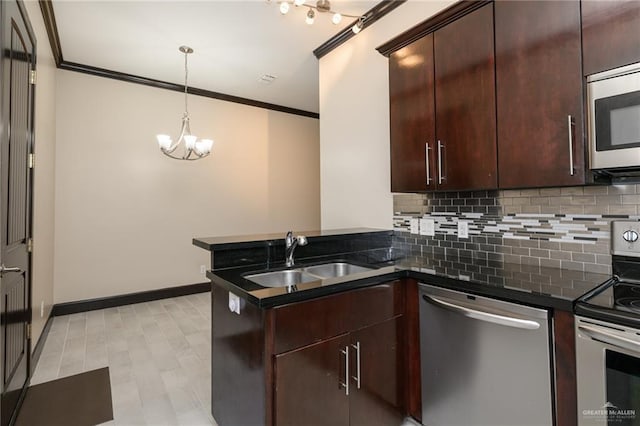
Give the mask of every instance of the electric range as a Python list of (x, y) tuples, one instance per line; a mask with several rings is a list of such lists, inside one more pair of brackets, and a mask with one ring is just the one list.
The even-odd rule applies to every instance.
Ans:
[(579, 426), (596, 425), (640, 425), (640, 221), (614, 221), (611, 228), (612, 277), (592, 291), (579, 298), (575, 305), (576, 367), (578, 410), (577, 416)]

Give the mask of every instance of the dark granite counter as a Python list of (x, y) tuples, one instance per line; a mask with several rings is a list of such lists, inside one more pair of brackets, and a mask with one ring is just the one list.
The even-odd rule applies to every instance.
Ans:
[[(193, 238), (192, 244), (213, 252), (214, 249), (230, 249), (249, 248), (269, 246), (284, 246), (285, 231), (280, 233), (261, 234), (215, 237), (209, 237)], [(304, 231), (295, 231), (295, 235), (304, 235), (308, 238), (315, 239), (318, 237), (338, 237), (351, 238), (357, 234), (364, 236), (369, 234), (390, 233), (393, 231), (370, 228), (348, 228), (346, 229), (320, 230)]]
[[(574, 301), (583, 294), (596, 287), (608, 279), (609, 275), (534, 266), (505, 263), (492, 268), (491, 275), (484, 275), (469, 271), (478, 268), (477, 259), (455, 257), (445, 259), (452, 265), (447, 267), (441, 266), (442, 259), (425, 258), (418, 262), (400, 260), (369, 264), (377, 269), (367, 272), (336, 278), (322, 279), (290, 287), (265, 288), (243, 277), (255, 273), (265, 272), (267, 268), (246, 267), (232, 268), (216, 271), (209, 271), (207, 275), (214, 284), (221, 286), (253, 304), (265, 308), (291, 303), (402, 278), (412, 278), (428, 284), (490, 297), (542, 307), (572, 311)], [(349, 261), (357, 264), (368, 265), (361, 260), (342, 256), (297, 265), (297, 267), (337, 260)], [(281, 264), (267, 270), (285, 269)]]
[(214, 238), (194, 238), (194, 244), (212, 252), (212, 270), (206, 274), (214, 284), (261, 308), (266, 308), (310, 299), (401, 278), (412, 278), (428, 284), (534, 306), (572, 311), (575, 300), (608, 279), (609, 275), (536, 266), (507, 263), (493, 260), (436, 254), (406, 259), (391, 247), (392, 231), (360, 228), (345, 230), (299, 232), (309, 238), (309, 244), (296, 250), (296, 268), (334, 261), (345, 261), (375, 268), (369, 271), (337, 278), (321, 279), (288, 287), (263, 287), (245, 278), (246, 275), (284, 269), (284, 235), (277, 234)]

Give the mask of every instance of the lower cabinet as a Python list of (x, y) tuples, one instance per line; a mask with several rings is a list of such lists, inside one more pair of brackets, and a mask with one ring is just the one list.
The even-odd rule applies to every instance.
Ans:
[(405, 295), (406, 287), (400, 280), (302, 302), (278, 307), (273, 310), (272, 401), (272, 423), (279, 426), (318, 425), (399, 425), (407, 412), (406, 395), (407, 372), (405, 360)]
[(401, 424), (403, 416), (403, 378), (400, 345), (402, 318), (401, 316), (359, 330), (332, 338), (276, 356), (274, 390), (275, 408), (275, 424), (280, 425), (382, 425)]

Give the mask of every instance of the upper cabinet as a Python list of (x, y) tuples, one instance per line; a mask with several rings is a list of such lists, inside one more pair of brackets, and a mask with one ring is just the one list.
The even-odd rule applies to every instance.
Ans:
[(497, 0), (495, 4), (495, 23), (497, 124), (499, 188), (512, 188), (577, 185), (585, 183), (585, 150), (583, 133), (580, 16), (580, 3), (576, 1), (523, 1)]
[(429, 34), (421, 39), (391, 54), (389, 61), (390, 120), (391, 152), (391, 191), (396, 192), (411, 192), (435, 189), (434, 169), (435, 135), (433, 35)]
[(410, 192), (441, 189), (470, 189), (493, 188), (497, 185), (496, 162), (494, 51), (493, 40), (493, 7), (489, 4), (430, 34), (426, 35), (390, 55), (389, 69), (391, 153), (391, 187), (393, 192)]
[(636, 0), (616, 1), (590, 1), (582, 1), (582, 17), (584, 76), (640, 61), (640, 1)]
[(640, 0), (556, 0), (550, 1), (462, 0), (377, 48), (380, 53), (390, 56), (391, 133), (392, 191), (397, 192), (502, 188), (523, 188), (583, 185), (594, 180), (588, 168), (584, 117), (584, 76), (640, 61)]
[(497, 184), (494, 53), (493, 22), (493, 6), (489, 4), (452, 22), (434, 33), (436, 125), (436, 183), (439, 189), (449, 190), (495, 188)]

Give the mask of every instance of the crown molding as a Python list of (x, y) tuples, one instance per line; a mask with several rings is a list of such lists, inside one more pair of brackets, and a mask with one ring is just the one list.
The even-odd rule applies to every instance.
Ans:
[[(364, 14), (363, 30), (406, 2), (408, 0), (383, 0)], [(314, 55), (319, 59), (338, 47), (356, 35), (351, 29), (356, 24), (357, 20), (356, 20), (313, 51)]]
[[(107, 78), (169, 90), (184, 92), (184, 86), (176, 84), (139, 76), (134, 75), (64, 60), (53, 7), (52, 0), (39, 0), (40, 8), (57, 68)], [(188, 93), (209, 98), (241, 104), (290, 114), (319, 119), (318, 113), (260, 101), (197, 88), (189, 87)]]

